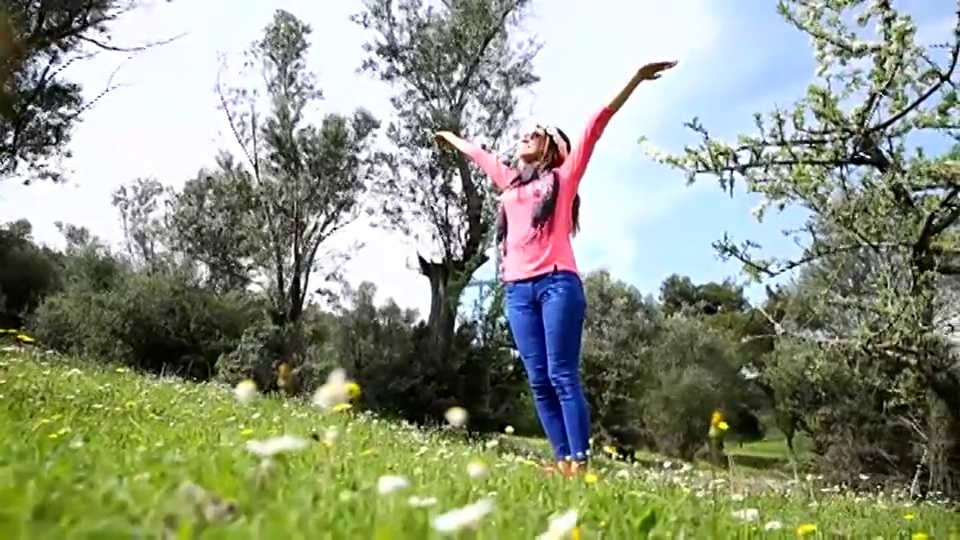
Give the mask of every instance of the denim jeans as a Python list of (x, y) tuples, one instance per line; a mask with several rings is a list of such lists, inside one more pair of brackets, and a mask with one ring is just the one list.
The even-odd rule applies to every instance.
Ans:
[(586, 306), (583, 284), (576, 273), (565, 271), (555, 271), (543, 276), (506, 284), (507, 316), (516, 345), (526, 370), (539, 418), (558, 460), (571, 459), (582, 461), (589, 457), (590, 418), (579, 375), (581, 342)]

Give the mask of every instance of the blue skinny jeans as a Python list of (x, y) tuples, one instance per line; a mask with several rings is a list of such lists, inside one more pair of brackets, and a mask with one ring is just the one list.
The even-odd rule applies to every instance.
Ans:
[(581, 345), (586, 303), (583, 285), (578, 274), (567, 271), (555, 271), (538, 277), (506, 284), (507, 316), (515, 342), (526, 371), (540, 421), (558, 460), (586, 461), (589, 457), (590, 417), (579, 375)]

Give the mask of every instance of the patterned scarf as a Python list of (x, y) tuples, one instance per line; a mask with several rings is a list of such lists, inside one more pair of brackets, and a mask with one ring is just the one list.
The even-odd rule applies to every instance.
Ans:
[[(545, 174), (552, 175), (552, 182), (548, 190), (537, 204), (531, 217), (534, 237), (541, 235), (552, 223), (551, 219), (556, 209), (557, 198), (559, 191), (559, 178), (555, 169), (541, 170), (533, 165), (527, 165), (520, 172), (509, 184), (508, 189), (514, 189), (519, 188), (539, 179)], [(547, 136), (557, 147), (561, 160), (565, 160), (569, 152), (569, 146), (567, 140), (557, 128), (537, 126), (536, 129)], [(506, 254), (507, 216), (504, 208), (501, 202), (496, 225), (496, 241), (501, 247), (501, 253)], [(580, 197), (578, 193), (573, 200), (572, 209), (572, 218), (574, 225), (574, 235), (577, 231), (580, 201)]]

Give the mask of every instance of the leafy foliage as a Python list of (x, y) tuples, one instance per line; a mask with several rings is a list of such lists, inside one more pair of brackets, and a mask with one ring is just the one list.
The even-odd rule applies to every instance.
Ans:
[[(738, 243), (726, 236), (714, 245), (722, 256), (742, 261), (745, 270), (757, 279), (773, 277), (798, 269), (803, 272), (795, 287), (810, 325), (778, 325), (780, 333), (801, 339), (820, 352), (798, 355), (795, 359), (821, 358), (799, 371), (782, 366), (791, 360), (780, 355), (781, 382), (792, 372), (820, 382), (820, 396), (834, 396), (842, 381), (850, 381), (842, 400), (852, 400), (850, 410), (879, 415), (898, 414), (903, 417), (946, 418), (947, 445), (934, 459), (932, 484), (945, 491), (960, 492), (960, 374), (955, 356), (946, 353), (936, 318), (937, 297), (944, 277), (958, 274), (956, 233), (960, 211), (960, 170), (956, 148), (938, 157), (923, 149), (956, 142), (960, 123), (956, 77), (960, 55), (960, 11), (951, 42), (923, 46), (916, 22), (894, 2), (823, 3), (804, 0), (781, 0), (779, 10), (787, 22), (810, 37), (819, 70), (807, 93), (791, 108), (755, 115), (756, 134), (740, 136), (735, 144), (718, 141), (696, 118), (687, 124), (702, 141), (679, 155), (665, 157), (665, 162), (686, 172), (691, 182), (712, 175), (731, 195), (737, 182), (763, 199), (755, 214), (760, 222), (768, 208), (800, 207), (809, 215), (803, 226), (784, 234), (804, 240), (804, 252), (794, 260), (756, 254), (760, 246), (749, 240)], [(852, 424), (850, 418), (841, 421), (851, 436), (821, 451), (879, 449), (882, 440), (901, 437), (892, 424), (870, 433), (866, 421)], [(901, 470), (912, 449), (903, 447), (884, 460)], [(935, 398), (933, 408), (943, 407), (945, 415), (935, 415), (915, 393), (929, 391)], [(835, 424), (810, 425), (815, 432), (837, 431)], [(830, 404), (831, 415), (842, 415), (841, 407)]]
[(432, 7), (422, 0), (368, 0), (354, 21), (373, 35), (364, 48), (368, 55), (360, 69), (397, 89), (391, 101), (397, 116), (386, 126), (386, 137), (395, 147), (387, 154), (386, 171), (376, 184), (385, 223), (411, 236), (430, 251), (418, 254), (419, 271), (430, 280), (432, 300), (428, 323), (439, 343), (449, 343), (453, 335), (457, 307), (463, 290), (476, 270), (489, 260), (486, 254), (495, 213), (493, 191), (488, 180), (460, 153), (438, 148), (432, 134), (442, 129), (475, 139), (485, 139), (492, 148), (501, 148), (514, 126), (518, 93), (538, 82), (531, 64), (540, 47), (534, 40), (518, 41), (519, 26), (529, 9), (530, 0), (465, 0)]
[[(223, 289), (264, 279), (274, 301), (274, 323), (293, 323), (299, 320), (311, 289), (310, 278), (328, 258), (317, 255), (326, 241), (357, 218), (374, 159), (369, 147), (379, 125), (369, 112), (360, 108), (351, 115), (327, 114), (318, 126), (305, 121), (308, 108), (323, 97), (313, 75), (307, 68), (310, 27), (288, 12), (279, 9), (261, 37), (247, 53), (247, 66), (258, 68), (263, 75), (263, 89), (271, 107), (264, 117), (257, 110), (260, 88), (220, 88), (220, 95), (230, 126), (245, 159), (243, 165), (228, 154), (220, 155), (216, 171), (202, 171), (197, 179), (189, 181), (175, 199), (172, 220), (179, 247), (206, 266), (212, 281)], [(327, 263), (325, 270), (333, 276), (338, 268)]]
[(79, 0), (68, 2), (47, 2), (39, 0), (6, 0), (0, 10), (0, 179), (20, 175), (26, 184), (36, 179), (63, 181), (59, 158), (70, 157), (67, 148), (74, 127), (79, 121), (82, 113), (115, 87), (111, 82), (92, 100), (84, 99), (81, 86), (66, 79), (66, 71), (75, 62), (108, 52), (132, 54), (162, 43), (157, 43), (131, 48), (119, 46), (110, 41), (109, 27), (126, 13), (138, 7), (139, 2), (132, 0)]

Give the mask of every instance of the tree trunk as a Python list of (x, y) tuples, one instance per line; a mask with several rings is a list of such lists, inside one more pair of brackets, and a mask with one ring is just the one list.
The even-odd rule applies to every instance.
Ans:
[(947, 403), (936, 395), (932, 395), (929, 400), (930, 405), (928, 435), (929, 492), (939, 492), (951, 498), (960, 497), (960, 424), (955, 411), (950, 411)]
[(448, 349), (452, 341), (455, 327), (457, 311), (464, 286), (458, 283), (466, 266), (461, 261), (453, 261), (448, 263), (427, 261), (423, 257), (418, 256), (421, 274), (429, 279), (431, 290), (431, 305), (428, 317), (428, 327), (430, 328), (432, 341), (437, 347), (437, 352), (444, 352)]

